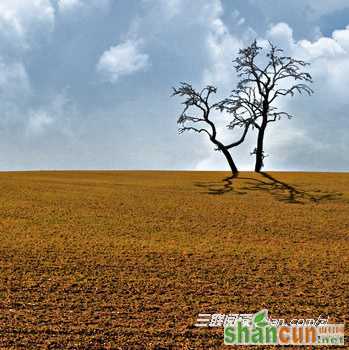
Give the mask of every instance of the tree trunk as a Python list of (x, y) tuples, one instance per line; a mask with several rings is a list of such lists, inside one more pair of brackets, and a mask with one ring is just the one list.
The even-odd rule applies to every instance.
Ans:
[(256, 172), (260, 172), (263, 166), (263, 158), (264, 158), (263, 154), (263, 150), (264, 136), (266, 125), (262, 124), (260, 129), (258, 133), (257, 143), (256, 152), (256, 157), (255, 170)]
[(269, 92), (267, 92), (263, 102), (262, 122), (258, 133), (256, 152), (255, 172), (261, 172), (262, 166), (263, 168), (264, 151), (263, 147), (264, 145), (264, 137), (266, 126), (267, 128), (268, 120), (269, 104), (268, 100), (269, 96)]
[(223, 145), (219, 145), (220, 150), (222, 151), (228, 163), (230, 168), (233, 175), (237, 175), (238, 174), (238, 170), (236, 166), (228, 149), (226, 149)]

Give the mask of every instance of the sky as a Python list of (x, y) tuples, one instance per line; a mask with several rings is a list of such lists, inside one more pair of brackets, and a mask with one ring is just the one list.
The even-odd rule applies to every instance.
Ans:
[[(0, 170), (89, 169), (110, 169), (223, 170), (227, 168), (224, 158), (202, 134), (177, 135), (177, 120), (183, 106), (180, 99), (171, 97), (171, 88), (186, 80), (198, 89), (210, 83), (218, 88), (213, 100), (227, 97), (238, 81), (232, 62), (240, 48), (247, 46), (255, 39), (261, 42), (269, 40), (281, 47), (288, 54), (312, 63), (309, 70), (314, 80), (312, 97), (299, 96), (279, 102), (280, 107), (294, 115), (293, 119), (280, 121), (267, 130), (265, 145), (265, 170), (349, 171), (349, 0), (339, 0), (97, 0), (0, 0)], [(250, 154), (255, 146), (255, 134), (250, 134), (246, 143), (231, 152), (240, 170), (253, 169), (254, 158)], [(218, 130), (223, 140), (239, 136), (222, 127)]]

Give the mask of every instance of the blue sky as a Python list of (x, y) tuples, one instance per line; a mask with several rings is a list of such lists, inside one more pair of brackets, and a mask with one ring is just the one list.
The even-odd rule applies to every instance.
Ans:
[[(171, 169), (222, 170), (227, 168), (222, 155), (215, 151), (204, 135), (178, 135), (176, 121), (181, 108), (179, 99), (170, 98), (171, 88), (181, 81), (188, 81), (198, 88), (211, 83), (218, 87), (217, 98), (224, 97), (233, 89), (237, 81), (231, 62), (240, 47), (248, 45), (253, 39), (273, 41), (292, 55), (311, 62), (311, 72), (315, 80), (313, 97), (299, 97), (283, 101), (279, 106), (295, 115), (295, 119), (282, 121), (267, 132), (266, 152), (270, 156), (265, 160), (266, 170), (291, 170), (342, 171), (349, 170), (349, 98), (349, 2), (345, 0), (230, 0), (32, 0), (0, 0), (0, 170), (49, 169)], [(252, 169), (254, 159), (249, 155), (255, 146), (252, 133), (245, 144), (233, 153), (239, 167), (244, 170)], [(230, 137), (229, 132), (221, 128), (222, 137)]]

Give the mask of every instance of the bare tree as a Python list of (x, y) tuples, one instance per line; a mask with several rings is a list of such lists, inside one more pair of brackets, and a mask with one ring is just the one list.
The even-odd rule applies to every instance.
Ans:
[[(184, 109), (177, 122), (180, 126), (178, 130), (180, 134), (189, 131), (206, 134), (212, 143), (216, 146), (216, 150), (221, 151), (226, 159), (233, 175), (238, 174), (238, 169), (231, 155), (230, 150), (244, 142), (246, 136), (249, 128), (254, 119), (250, 118), (243, 118), (237, 114), (234, 114), (234, 109), (230, 104), (230, 100), (226, 99), (212, 104), (209, 103), (210, 96), (217, 91), (216, 87), (211, 86), (207, 86), (199, 92), (194, 89), (189, 83), (181, 83), (178, 88), (173, 88), (173, 96), (180, 96), (185, 98), (184, 103)], [(211, 117), (211, 113), (215, 110), (220, 112), (227, 111), (233, 113), (233, 117), (232, 122), (227, 125), (228, 129), (232, 130), (238, 127), (243, 129), (240, 139), (229, 144), (225, 144), (217, 138), (217, 130), (216, 125)]]
[(297, 93), (302, 94), (303, 92), (311, 95), (313, 91), (307, 83), (313, 83), (311, 75), (302, 69), (310, 64), (309, 63), (283, 55), (283, 50), (276, 47), (269, 42), (270, 47), (266, 53), (267, 62), (262, 65), (257, 62), (258, 57), (263, 50), (255, 40), (249, 47), (240, 50), (238, 56), (234, 61), (236, 70), (240, 79), (236, 89), (232, 91), (232, 96), (224, 103), (230, 105), (232, 109), (239, 107), (248, 110), (253, 119), (251, 123), (257, 130), (257, 144), (254, 153), (256, 158), (255, 167), (255, 171), (260, 172), (263, 166), (263, 161), (265, 157), (264, 150), (264, 139), (267, 126), (271, 123), (281, 119), (283, 117), (292, 118), (292, 115), (283, 111), (279, 111), (272, 103), (281, 96), (293, 96)]

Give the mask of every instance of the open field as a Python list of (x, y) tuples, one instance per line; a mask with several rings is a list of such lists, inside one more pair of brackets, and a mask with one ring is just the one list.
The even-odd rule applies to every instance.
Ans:
[(349, 261), (349, 174), (313, 173), (270, 173), (271, 177), (242, 172), (238, 179), (221, 181), (228, 173), (214, 172), (29, 172), (27, 173), (0, 173), (0, 309), (0, 349), (217, 349), (223, 347), (223, 328), (194, 328), (198, 313), (252, 313), (266, 307), (273, 318), (315, 318), (321, 314), (331, 316), (333, 321), (348, 321)]

